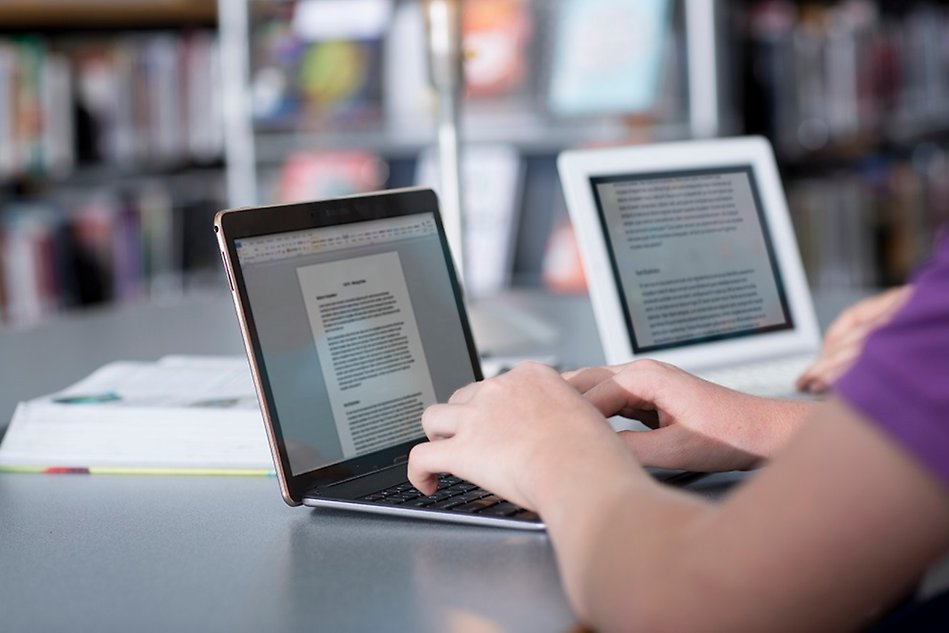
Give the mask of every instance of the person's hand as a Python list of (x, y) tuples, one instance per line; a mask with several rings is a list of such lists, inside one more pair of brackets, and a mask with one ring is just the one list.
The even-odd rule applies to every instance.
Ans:
[(812, 364), (797, 378), (795, 385), (798, 390), (814, 393), (823, 393), (829, 390), (831, 384), (849, 368), (861, 352), (866, 338), (875, 329), (886, 323), (904, 303), (911, 293), (912, 286), (907, 285), (891, 289), (857, 303), (842, 312), (832, 323), (828, 329), (823, 341), (821, 352)]
[(628, 466), (636, 465), (604, 417), (553, 369), (536, 363), (525, 363), (495, 378), (466, 386), (455, 393), (446, 404), (431, 405), (422, 415), (422, 424), (430, 442), (419, 444), (411, 451), (408, 464), (408, 479), (421, 491), (430, 494), (435, 488), (437, 474), (446, 472), (470, 481), (522, 507), (538, 510), (537, 491), (568, 472), (571, 477), (596, 478), (601, 472), (615, 477), (617, 460)]
[(736, 392), (703, 380), (671, 365), (651, 360), (639, 360), (624, 365), (586, 369), (566, 374), (566, 379), (605, 416), (619, 415), (642, 421), (654, 431), (624, 431), (619, 434), (640, 464), (647, 466), (710, 472), (753, 468), (776, 451), (804, 419), (814, 403), (771, 400)]

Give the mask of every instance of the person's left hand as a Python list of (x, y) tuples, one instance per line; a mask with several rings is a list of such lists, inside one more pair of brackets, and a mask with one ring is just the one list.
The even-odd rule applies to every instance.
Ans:
[(642, 359), (621, 365), (589, 368), (565, 374), (565, 379), (605, 416), (617, 415), (639, 420), (653, 431), (621, 431), (620, 435), (639, 464), (661, 468), (713, 472), (754, 468), (777, 451), (806, 419), (815, 403), (764, 398), (738, 392), (704, 380), (672, 365), (654, 360)]
[(457, 391), (446, 404), (431, 405), (423, 414), (422, 423), (430, 442), (419, 444), (411, 451), (408, 466), (409, 480), (421, 491), (430, 494), (435, 490), (437, 473), (446, 472), (470, 481), (522, 507), (538, 510), (536, 495), (539, 486), (556, 478), (553, 471), (575, 468), (582, 469), (584, 464), (608, 465), (613, 458), (631, 464), (633, 460), (602, 414), (553, 369), (536, 363), (525, 363), (493, 379), (469, 385)]
[(825, 335), (820, 353), (810, 366), (797, 379), (795, 385), (799, 390), (814, 393), (826, 393), (831, 389), (831, 385), (850, 368), (862, 351), (866, 339), (874, 331), (888, 322), (910, 297), (913, 287), (910, 283), (903, 286), (896, 287), (860, 301), (842, 312), (830, 325)]

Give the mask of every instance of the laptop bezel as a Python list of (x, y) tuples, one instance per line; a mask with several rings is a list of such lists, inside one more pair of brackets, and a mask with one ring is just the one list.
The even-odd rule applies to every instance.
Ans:
[(216, 214), (214, 224), (239, 322), (283, 498), (290, 505), (300, 505), (307, 491), (380, 470), (406, 461), (412, 447), (425, 440), (424, 435), (393, 447), (296, 475), (292, 474), (287, 451), (269, 384), (266, 367), (243, 275), (239, 263), (235, 240), (303, 230), (316, 229), (412, 215), (432, 214), (435, 219), (438, 237), (461, 324), (472, 372), (476, 380), (484, 379), (466, 311), (461, 286), (458, 280), (439, 211), (437, 197), (431, 189), (409, 188), (302, 203), (239, 208), (221, 211)]
[[(639, 358), (655, 358), (692, 370), (699, 370), (769, 358), (816, 352), (820, 344), (819, 329), (773, 153), (767, 140), (760, 137), (734, 138), (567, 151), (558, 157), (558, 169), (577, 241), (605, 357), (610, 364), (624, 363)], [(792, 328), (735, 338), (708, 341), (694, 345), (635, 354), (622, 295), (612, 261), (605, 231), (597, 205), (592, 179), (732, 168), (749, 166), (762, 208), (766, 233), (774, 250), (774, 259), (791, 318)]]

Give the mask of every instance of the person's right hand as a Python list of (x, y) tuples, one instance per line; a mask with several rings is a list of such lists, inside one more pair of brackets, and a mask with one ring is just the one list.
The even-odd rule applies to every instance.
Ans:
[(743, 394), (703, 380), (671, 365), (651, 360), (640, 360), (623, 365), (585, 369), (565, 374), (565, 378), (607, 417), (618, 415), (639, 420), (654, 430), (647, 431), (622, 431), (620, 435), (639, 462), (646, 466), (708, 472), (749, 469), (756, 466), (783, 445), (816, 403), (774, 400)]
[(795, 385), (798, 390), (814, 393), (823, 393), (829, 390), (832, 383), (848, 369), (860, 354), (867, 336), (875, 329), (886, 323), (904, 303), (911, 293), (912, 285), (905, 285), (888, 290), (859, 302), (843, 311), (830, 325), (824, 338), (821, 351), (817, 358), (797, 379)]

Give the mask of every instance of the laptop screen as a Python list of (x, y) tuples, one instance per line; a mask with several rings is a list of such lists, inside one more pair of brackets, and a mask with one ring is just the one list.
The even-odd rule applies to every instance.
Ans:
[(421, 438), (420, 414), (430, 403), (447, 400), (458, 387), (476, 380), (433, 213), (424, 213), (240, 239), (234, 242), (255, 324), (270, 391), (286, 449), (289, 466), (294, 476)]
[(591, 183), (630, 337), (634, 353), (645, 353), (793, 328), (793, 324), (751, 165), (729, 167), (593, 177)]

